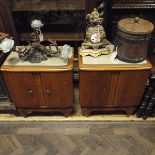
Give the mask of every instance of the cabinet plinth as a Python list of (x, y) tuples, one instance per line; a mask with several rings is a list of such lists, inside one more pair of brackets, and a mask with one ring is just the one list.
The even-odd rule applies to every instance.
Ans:
[(82, 110), (82, 111), (85, 116), (89, 116), (91, 112), (96, 111), (103, 111), (122, 110), (126, 111), (128, 115), (132, 114), (135, 109), (135, 108), (139, 103), (144, 92), (144, 89), (148, 79), (150, 72), (152, 66), (148, 60), (146, 64), (122, 65), (114, 64), (116, 65), (87, 65), (83, 64), (82, 58), (79, 54), (79, 62), (80, 82), (80, 103)]
[(55, 67), (49, 66), (37, 66), (8, 66), (4, 64), (1, 68), (4, 78), (10, 94), (13, 103), (20, 114), (25, 117), (29, 114), (36, 111), (41, 112), (46, 112), (55, 111), (63, 113), (66, 117), (70, 115), (72, 111), (73, 97), (73, 84), (72, 79), (73, 65), (73, 57), (67, 62), (69, 63), (65, 66), (59, 66)]

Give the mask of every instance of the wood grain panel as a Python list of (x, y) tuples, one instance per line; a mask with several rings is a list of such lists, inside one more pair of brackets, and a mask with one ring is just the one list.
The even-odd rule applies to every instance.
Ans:
[(120, 76), (119, 77), (116, 91), (115, 95), (114, 106), (123, 106), (121, 107), (135, 106), (139, 103), (141, 98), (144, 91), (145, 86), (149, 75), (149, 71), (123, 71), (125, 72), (120, 72)]
[(91, 107), (89, 108), (98, 107), (103, 107), (107, 104), (108, 100), (109, 88), (110, 84), (111, 74), (110, 72), (94, 72), (84, 71), (80, 71), (80, 103), (82, 107)]
[(44, 94), (45, 98), (46, 106), (49, 108), (71, 108), (73, 103), (73, 90), (72, 75), (72, 71), (67, 71), (69, 72), (59, 72), (45, 73), (41, 73), (41, 77)]
[(24, 1), (26, 0), (21, 0), (17, 2), (16, 2), (13, 8), (13, 11), (38, 11), (39, 8), (39, 11), (62, 11), (67, 10), (67, 11), (84, 10), (85, 8), (85, 1), (83, 0), (77, 0), (75, 3), (74, 0), (40, 0), (38, 1), (34, 0), (30, 0)]
[(4, 75), (5, 81), (7, 86), (13, 102), (17, 108), (21, 108), (19, 107), (26, 108), (35, 108), (39, 107), (41, 103), (40, 103), (41, 101), (39, 100), (40, 98), (37, 93), (37, 89), (36, 82), (32, 74), (30, 73), (13, 73), (3, 72), (3, 77)]
[(114, 104), (115, 93), (117, 88), (118, 79), (120, 74), (120, 72), (114, 71), (115, 72), (111, 72), (111, 76), (109, 88), (108, 101), (106, 106), (113, 106)]

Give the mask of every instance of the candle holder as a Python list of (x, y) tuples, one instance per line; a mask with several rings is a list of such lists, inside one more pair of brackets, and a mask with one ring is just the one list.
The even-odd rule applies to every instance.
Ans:
[(33, 41), (31, 42), (29, 41), (27, 46), (15, 46), (14, 48), (14, 41), (11, 39), (9, 39), (5, 38), (0, 45), (0, 50), (1, 48), (2, 52), (6, 53), (12, 50), (12, 51), (17, 52), (20, 59), (24, 61), (28, 61), (32, 63), (39, 63), (46, 60), (50, 57), (59, 57), (65, 60), (66, 60), (72, 56), (72, 49), (69, 45), (65, 45), (61, 47), (58, 47), (57, 42), (50, 39), (46, 40), (44, 40), (43, 35), (41, 31), (41, 27), (43, 27), (43, 23), (39, 20), (34, 20), (33, 22), (32, 20), (31, 26), (34, 32), (31, 34), (33, 37)]

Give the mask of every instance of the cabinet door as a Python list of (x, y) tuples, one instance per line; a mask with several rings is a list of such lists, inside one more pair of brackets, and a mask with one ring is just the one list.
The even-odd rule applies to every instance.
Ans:
[(72, 71), (66, 71), (64, 72), (59, 72), (45, 73), (41, 73), (41, 77), (43, 88), (46, 104), (48, 108), (71, 108), (73, 101), (73, 92), (72, 75)]
[(41, 98), (39, 94), (38, 96), (38, 93), (36, 77), (34, 77), (32, 73), (17, 73), (19, 72), (14, 73), (4, 72), (3, 75), (11, 97), (12, 99), (13, 105), (14, 103), (17, 108), (36, 108), (40, 106), (40, 102), (41, 102), (40, 98)]
[(141, 70), (143, 71), (124, 71), (120, 72), (120, 74), (118, 80), (116, 91), (115, 93), (114, 106), (128, 107), (129, 106), (135, 106), (139, 103), (142, 96), (144, 92), (144, 91), (147, 81), (150, 71), (144, 70), (145, 71)]
[(101, 108), (105, 107), (108, 103), (108, 98), (110, 85), (111, 77), (111, 72), (93, 71), (95, 72), (89, 71), (80, 71), (80, 103), (83, 109), (84, 107), (91, 108)]

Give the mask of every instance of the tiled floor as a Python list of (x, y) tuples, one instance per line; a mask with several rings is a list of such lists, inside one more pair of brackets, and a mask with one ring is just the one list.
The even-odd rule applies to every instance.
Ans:
[(60, 115), (51, 115), (51, 114), (47, 116), (31, 115), (27, 118), (19, 117), (9, 114), (0, 114), (0, 155), (155, 155), (155, 118), (150, 118), (144, 121), (140, 118), (136, 118), (134, 115), (129, 117), (125, 115), (108, 115), (103, 113), (98, 115), (92, 115), (89, 117), (82, 116), (80, 107), (78, 103), (79, 100), (78, 95), (78, 91), (79, 90), (75, 89), (75, 102), (74, 106), (75, 112), (71, 117), (66, 118)]
[(155, 155), (155, 122), (0, 122), (0, 155)]

